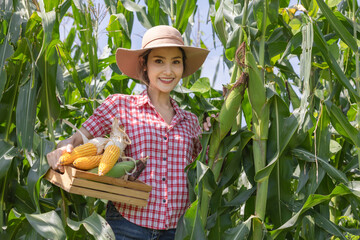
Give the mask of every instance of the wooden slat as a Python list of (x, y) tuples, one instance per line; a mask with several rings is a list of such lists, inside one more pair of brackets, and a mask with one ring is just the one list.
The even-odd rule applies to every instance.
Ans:
[(73, 177), (77, 178), (81, 178), (95, 181), (100, 182), (106, 183), (123, 187), (145, 191), (151, 192), (152, 187), (142, 182), (138, 181), (126, 181), (122, 179), (105, 176), (99, 176), (96, 174), (78, 170), (69, 166), (67, 168), (71, 168), (72, 174)]
[(120, 202), (134, 205), (142, 207), (144, 207), (148, 204), (146, 200), (130, 197), (123, 196), (115, 194), (105, 192), (101, 192), (101, 197), (99, 197), (99, 191), (85, 188), (82, 187), (72, 186), (70, 192), (71, 193), (79, 194), (97, 198), (107, 199), (108, 200)]
[(105, 176), (101, 176), (83, 171), (81, 171), (69, 166), (65, 166), (65, 170), (63, 174), (50, 169), (48, 171), (44, 178), (48, 180), (52, 183), (71, 193), (83, 195), (115, 201), (140, 206), (146, 206), (149, 195), (151, 190), (151, 186), (139, 181), (132, 182)]
[(44, 177), (46, 179), (53, 184), (69, 192), (70, 189), (72, 184), (72, 180), (71, 178), (66, 172), (62, 174), (55, 171), (51, 169), (50, 168)]
[[(111, 185), (97, 182), (91, 181), (85, 179), (75, 178), (73, 183), (72, 186), (78, 186), (101, 191), (106, 192), (128, 196), (147, 200), (149, 196), (149, 192), (147, 192), (125, 188), (118, 186)], [(101, 198), (100, 194), (96, 197)]]

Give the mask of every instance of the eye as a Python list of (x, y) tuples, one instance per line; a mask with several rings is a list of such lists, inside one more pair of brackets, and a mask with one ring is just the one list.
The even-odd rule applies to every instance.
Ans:
[(160, 59), (155, 59), (155, 61), (153, 62), (160, 64), (164, 62)]
[(181, 61), (179, 60), (175, 60), (174, 59), (173, 64), (181, 64)]

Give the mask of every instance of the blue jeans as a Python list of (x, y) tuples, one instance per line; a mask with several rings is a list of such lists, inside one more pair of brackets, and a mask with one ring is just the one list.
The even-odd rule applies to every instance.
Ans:
[(113, 204), (109, 200), (106, 213), (106, 219), (113, 231), (117, 240), (173, 240), (175, 237), (175, 233), (176, 229), (162, 230), (156, 230), (143, 227), (137, 225), (125, 219), (116, 209)]

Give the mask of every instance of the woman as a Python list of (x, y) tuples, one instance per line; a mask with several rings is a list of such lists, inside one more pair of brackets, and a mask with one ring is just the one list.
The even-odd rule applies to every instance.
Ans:
[[(110, 96), (97, 108), (92, 116), (84, 122), (80, 130), (89, 138), (102, 136), (110, 132), (112, 120), (116, 117), (125, 129), (132, 143), (125, 149), (125, 155), (137, 159), (149, 156), (146, 167), (138, 179), (152, 186), (147, 206), (143, 208), (121, 203), (109, 202), (106, 217), (118, 239), (174, 239), (177, 222), (188, 206), (188, 193), (185, 168), (190, 162), (194, 160), (201, 150), (199, 139), (201, 132), (197, 117), (193, 114), (181, 109), (171, 97), (170, 93), (179, 82), (181, 78), (191, 75), (202, 65), (208, 54), (208, 50), (184, 45), (180, 32), (171, 26), (157, 26), (148, 30), (143, 37), (141, 50), (132, 50), (119, 48), (116, 53), (117, 65), (122, 72), (131, 78), (140, 80), (147, 86), (146, 90), (139, 95), (129, 95), (115, 94)], [(48, 161), (50, 166), (55, 169), (63, 170), (57, 161), (64, 151), (70, 152), (76, 146), (82, 144), (82, 137), (76, 132), (71, 138), (59, 142), (57, 149), (48, 154)]]

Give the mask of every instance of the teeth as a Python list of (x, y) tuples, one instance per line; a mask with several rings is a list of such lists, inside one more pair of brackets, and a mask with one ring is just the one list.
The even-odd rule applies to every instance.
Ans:
[(169, 82), (173, 80), (173, 78), (160, 78), (161, 81), (164, 81)]

